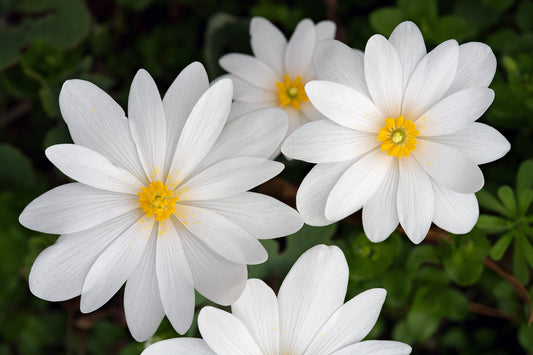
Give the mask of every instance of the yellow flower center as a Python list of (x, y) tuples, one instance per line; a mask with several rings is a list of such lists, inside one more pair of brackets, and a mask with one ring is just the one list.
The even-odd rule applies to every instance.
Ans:
[(395, 156), (398, 158), (402, 158), (402, 156), (410, 156), (410, 153), (416, 149), (416, 141), (415, 137), (419, 136), (419, 132), (416, 128), (415, 124), (410, 120), (404, 120), (403, 116), (400, 115), (397, 119), (393, 118), (385, 119), (385, 126), (379, 130), (377, 138), (378, 141), (382, 141), (381, 148), (383, 152), (387, 151), (388, 156)]
[(278, 89), (278, 95), (279, 101), (281, 106), (284, 107), (288, 105), (292, 105), (295, 109), (300, 110), (300, 103), (305, 102), (309, 100), (305, 92), (304, 85), (302, 82), (302, 79), (299, 75), (293, 82), (288, 75), (284, 75), (284, 82), (277, 82), (276, 85)]
[(151, 181), (148, 187), (142, 187), (140, 192), (138, 193), (139, 199), (138, 201), (141, 208), (147, 217), (151, 217), (153, 215), (156, 221), (160, 222), (166, 220), (170, 215), (176, 211), (175, 204), (179, 199), (178, 197), (170, 197), (173, 195), (173, 191), (168, 189), (169, 188), (160, 181)]

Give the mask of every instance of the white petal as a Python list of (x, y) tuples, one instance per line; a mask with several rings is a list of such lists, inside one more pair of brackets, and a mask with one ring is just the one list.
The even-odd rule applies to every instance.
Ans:
[(320, 113), (312, 104), (312, 103), (308, 101), (306, 102), (301, 103), (300, 107), (300, 111), (307, 119), (307, 121), (313, 121), (323, 119), (326, 117)]
[(232, 87), (232, 82), (228, 79), (224, 79), (217, 82), (204, 93), (195, 105), (184, 126), (181, 135), (179, 139), (170, 169), (168, 173), (166, 184), (174, 187), (189, 175), (196, 167), (212, 148), (219, 136), (226, 122), (231, 105)]
[(399, 342), (394, 341), (376, 340), (368, 340), (360, 343), (354, 344), (346, 347), (332, 354), (333, 355), (351, 355), (355, 354), (362, 355), (406, 355), (410, 354), (412, 349), (409, 345)]
[(403, 90), (405, 91), (408, 81), (420, 60), (426, 55), (426, 48), (422, 34), (416, 24), (410, 21), (406, 21), (399, 24), (390, 35), (389, 42), (393, 45), (397, 52), (403, 69)]
[(230, 121), (238, 117), (251, 111), (269, 107), (279, 107), (279, 101), (277, 100), (274, 102), (269, 102), (255, 103), (236, 101), (232, 102), (231, 108), (228, 119)]
[(385, 118), (373, 102), (363, 94), (350, 87), (337, 83), (326, 81), (316, 81), (314, 80), (306, 84), (305, 89), (308, 96), (314, 106), (325, 116), (336, 123), (345, 127), (364, 131), (377, 133), (384, 124)]
[(290, 135), (294, 130), (298, 128), (302, 125), (308, 122), (308, 118), (305, 116), (301, 110), (297, 110), (291, 106), (286, 106), (284, 109), (288, 116), (288, 127), (286, 135)]
[(400, 172), (398, 183), (397, 209), (400, 223), (411, 241), (418, 245), (425, 237), (430, 227), (434, 212), (434, 195), (430, 179), (426, 172), (420, 166), (414, 157), (405, 157), (399, 161)]
[(448, 40), (439, 45), (421, 59), (410, 78), (405, 91), (402, 107), (402, 114), (405, 119), (415, 120), (440, 100), (448, 90), (455, 74), (457, 68), (458, 48), (458, 43), (454, 40)]
[(247, 277), (247, 270), (246, 265), (234, 263), (223, 258), (208, 247), (202, 241), (195, 237), (183, 227), (182, 236), (183, 247), (189, 264), (193, 279), (194, 287), (205, 297), (212, 301), (222, 305), (228, 305), (234, 302), (242, 292), (245, 286)]
[(231, 308), (233, 315), (239, 318), (249, 332), (256, 341), (263, 354), (279, 354), (279, 311), (277, 298), (272, 289), (265, 284), (262, 280), (256, 279), (251, 279), (247, 281), (244, 291), (237, 301), (233, 304)]
[(329, 39), (333, 39), (335, 36), (336, 29), (336, 25), (333, 21), (325, 20), (317, 23), (315, 27), (316, 35), (316, 42)]
[(399, 222), (396, 204), (397, 196), (398, 180), (399, 172), (398, 163), (395, 159), (391, 164), (387, 175), (375, 193), (363, 205), (362, 217), (364, 230), (369, 240), (376, 243), (387, 239), (392, 232), (397, 228)]
[(492, 80), (496, 71), (496, 58), (490, 47), (484, 43), (474, 42), (469, 42), (459, 46), (459, 50), (458, 65), (455, 77), (447, 93), (452, 93), (468, 87), (488, 87)]
[(163, 106), (165, 111), (166, 121), (166, 134), (167, 150), (165, 166), (165, 173), (170, 167), (176, 146), (184, 125), (194, 106), (201, 96), (209, 87), (209, 82), (207, 74), (202, 64), (198, 62), (193, 62), (180, 72), (178, 76), (171, 85), (163, 98)]
[(394, 118), (399, 116), (401, 110), (403, 87), (403, 70), (398, 53), (391, 43), (384, 37), (380, 35), (374, 35), (368, 41), (365, 48), (364, 61), (364, 70), (367, 87), (372, 99), (375, 104), (387, 118)]
[(276, 238), (292, 234), (299, 230), (302, 226), (303, 222), (298, 212), (285, 204), (269, 196), (251, 192), (245, 192), (245, 193), (219, 200), (195, 201), (195, 206), (206, 208), (214, 211), (219, 214), (228, 218), (237, 224), (242, 227), (256, 238), (261, 239), (267, 239)]
[(287, 129), (287, 116), (283, 110), (275, 108), (264, 108), (243, 115), (227, 123), (212, 149), (196, 169), (196, 171), (200, 171), (212, 164), (222, 160), (239, 156), (245, 156), (261, 158), (266, 158), (270, 157), (285, 136)]
[(166, 142), (166, 120), (165, 113), (159, 92), (155, 83), (147, 71), (140, 69), (135, 76), (131, 85), (128, 101), (128, 114), (131, 132), (137, 147), (137, 150), (145, 171), (150, 180), (162, 180), (165, 166)]
[(74, 142), (87, 147), (107, 157), (112, 163), (133, 173), (142, 181), (146, 176), (140, 162), (135, 144), (131, 135), (128, 121), (122, 108), (108, 95), (102, 90), (93, 84), (83, 80), (69, 80), (64, 83), (60, 93), (59, 102), (62, 115), (68, 126), (71, 135)]
[(115, 239), (97, 259), (91, 267), (84, 282), (81, 296), (80, 309), (83, 313), (89, 313), (99, 308), (107, 302), (120, 288), (139, 265), (149, 238), (155, 238), (154, 218), (143, 217), (123, 232), (119, 237)]
[(266, 64), (276, 72), (279, 77), (282, 77), (284, 73), (284, 57), (287, 41), (282, 32), (269, 21), (262, 17), (253, 17), (250, 23), (251, 46), (254, 54), (258, 59)]
[(428, 140), (419, 139), (417, 143), (417, 148), (412, 154), (424, 169), (438, 184), (442, 184), (445, 187), (459, 193), (473, 193), (481, 189), (484, 183), (483, 175), (476, 163), (456, 149), (445, 144), (436, 143)]
[(365, 80), (363, 62), (363, 56), (358, 52), (339, 41), (335, 40), (325, 40), (317, 43), (313, 58), (313, 64), (317, 79), (336, 82), (349, 86), (362, 93), (369, 96)]
[(433, 182), (433, 187), (435, 195), (435, 211), (433, 221), (436, 225), (445, 230), (455, 234), (464, 234), (469, 232), (473, 228), (477, 221), (479, 216), (479, 208), (477, 200), (474, 194), (461, 194), (450, 190)]
[(158, 283), (155, 264), (156, 262), (156, 238), (151, 238), (148, 242), (143, 256), (139, 264), (133, 273), (128, 279), (125, 287), (124, 296), (124, 311), (128, 327), (134, 339), (140, 342), (148, 339), (155, 333), (161, 322), (164, 316), (164, 313), (158, 288)]
[(303, 354), (317, 332), (327, 320), (343, 303), (347, 288), (348, 278), (348, 266), (345, 258), (341, 250), (335, 246), (318, 245), (305, 252), (295, 263), (287, 275), (280, 288), (278, 296), (280, 324), (280, 354)]
[(94, 151), (81, 145), (69, 144), (57, 144), (46, 149), (45, 153), (48, 159), (60, 170), (66, 175), (80, 182), (93, 187), (110, 191), (137, 194), (143, 185), (135, 176), (123, 169), (115, 166), (105, 157)]
[(38, 197), (28, 204), (19, 217), (19, 222), (27, 228), (46, 233), (58, 234), (78, 232), (92, 227), (139, 207), (138, 197), (130, 194), (115, 193), (98, 189), (78, 183), (69, 183), (55, 188)]
[(491, 162), (504, 156), (510, 149), (510, 143), (504, 136), (495, 129), (483, 123), (475, 122), (469, 125), (460, 131), (450, 135), (432, 137), (433, 141), (453, 146), (475, 162), (477, 164), (483, 164)]
[(459, 132), (476, 120), (484, 113), (491, 104), (494, 98), (494, 94), (493, 90), (486, 88), (469, 88), (456, 92), (444, 98), (431, 108), (418, 119), (415, 124), (420, 133), (420, 136), (430, 136), (445, 135)]
[(159, 290), (164, 311), (173, 327), (180, 334), (184, 334), (190, 327), (194, 316), (195, 298), (192, 274), (188, 263), (186, 257), (182, 243), (183, 227), (171, 217), (160, 223), (157, 236), (156, 257), (156, 270)]
[(192, 354), (199, 355), (217, 355), (208, 346), (203, 339), (189, 338), (175, 338), (157, 342), (151, 345), (142, 352), (141, 355), (188, 355)]
[(357, 159), (343, 162), (318, 164), (309, 172), (302, 182), (297, 192), (296, 201), (297, 208), (305, 223), (314, 226), (322, 226), (330, 224), (334, 222), (325, 218), (325, 208), (327, 200), (332, 188), (337, 182), (340, 177)]
[(244, 192), (272, 178), (280, 173), (285, 166), (281, 163), (260, 158), (242, 156), (221, 161), (212, 165), (194, 176), (182, 186), (179, 187), (178, 193), (180, 200), (207, 200), (224, 198)]
[(256, 103), (270, 102), (274, 102), (278, 100), (278, 95), (275, 87), (268, 91), (257, 87), (244, 80), (240, 79), (236, 76), (230, 75), (231, 80), (233, 81), (234, 87), (234, 91), (233, 96), (234, 100), (238, 101)]
[(33, 264), (29, 276), (29, 287), (32, 293), (38, 297), (50, 301), (63, 301), (80, 295), (85, 278), (91, 266), (104, 249), (119, 235), (127, 228), (138, 220), (138, 212), (134, 211), (118, 217), (92, 228), (76, 233), (63, 235), (58, 238), (55, 244), (42, 251)]
[(254, 86), (269, 91), (276, 91), (276, 83), (282, 80), (271, 67), (256, 58), (249, 55), (234, 53), (233, 53), (222, 56), (219, 60), (219, 64), (223, 69), (241, 79), (248, 82)]
[(389, 168), (394, 158), (383, 153), (379, 148), (363, 156), (363, 157), (346, 170), (332, 189), (327, 199), (325, 210), (326, 218), (333, 221), (337, 221), (344, 218), (360, 209), (374, 193), (388, 174)]
[(233, 262), (241, 264), (256, 264), (264, 262), (269, 256), (263, 246), (248, 232), (227, 218), (222, 216), (207, 209), (191, 206), (179, 205), (177, 208), (176, 214), (183, 225), (195, 236), (217, 253), (223, 257)]
[(263, 355), (256, 342), (250, 333), (239, 319), (233, 315), (227, 312), (209, 306), (202, 309), (198, 317), (198, 325), (203, 338), (209, 346), (216, 354), (247, 355)]
[(315, 46), (316, 38), (315, 27), (312, 21), (308, 19), (304, 19), (299, 22), (288, 42), (285, 54), (285, 73), (290, 76), (291, 80), (293, 80), (298, 76), (303, 77), (308, 67), (310, 67), (313, 53)]
[(386, 296), (386, 289), (374, 288), (361, 293), (356, 296), (336, 310), (314, 337), (310, 345), (306, 350), (304, 355), (311, 355), (330, 354), (343, 347), (361, 341), (371, 331), (377, 320)]
[(329, 120), (325, 119), (308, 123), (294, 131), (285, 141), (282, 147), (282, 152), (287, 156), (292, 158), (314, 163), (325, 163), (342, 161), (351, 159), (362, 155), (379, 144), (375, 134), (349, 129), (339, 125)]

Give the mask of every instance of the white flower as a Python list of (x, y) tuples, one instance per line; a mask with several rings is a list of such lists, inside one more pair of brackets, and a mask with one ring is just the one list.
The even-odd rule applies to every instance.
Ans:
[(282, 107), (289, 116), (289, 126), (288, 133), (308, 121), (324, 118), (310, 103), (305, 93), (304, 86), (308, 81), (315, 78), (312, 62), (312, 56), (317, 42), (326, 39), (332, 39), (335, 34), (335, 24), (330, 21), (323, 21), (314, 25), (310, 19), (300, 20), (288, 43), (282, 32), (267, 20), (261, 17), (254, 17), (250, 24), (251, 46), (255, 56), (234, 53), (223, 56), (219, 61), (221, 67), (230, 73), (229, 77), (234, 81), (234, 101), (230, 115), (230, 119), (238, 116), (243, 113), (265, 107)]
[(324, 41), (319, 44), (314, 57), (315, 70), (319, 79), (306, 84), (306, 91), (313, 105), (328, 118), (307, 124), (294, 132), (283, 145), (282, 152), (289, 157), (317, 163), (303, 181), (297, 194), (297, 206), (305, 222), (311, 225), (326, 225), (339, 220), (363, 208), (363, 227), (369, 239), (376, 242), (386, 239), (400, 223), (409, 238), (415, 243), (421, 243), (432, 223), (453, 233), (465, 233), (472, 229), (478, 218), (478, 205), (474, 193), (484, 185), (484, 179), (478, 164), (488, 163), (501, 157), (511, 148), (508, 142), (497, 130), (476, 121), (492, 103), (495, 94), (488, 87), (496, 70), (496, 59), (490, 48), (483, 43), (471, 42), (459, 46), (455, 40), (445, 41), (427, 54), (422, 35), (415, 23), (405, 22), (396, 27), (389, 40), (377, 34), (369, 39), (363, 55), (336, 41)]
[(318, 245), (305, 252), (296, 262), (281, 285), (278, 296), (262, 281), (257, 279), (248, 280), (245, 290), (239, 299), (232, 306), (233, 314), (211, 307), (204, 307), (199, 314), (198, 325), (204, 340), (189, 338), (180, 338), (163, 341), (150, 346), (142, 354), (144, 355), (179, 354), (224, 355), (280, 355), (285, 354), (304, 355), (399, 354), (408, 354), (412, 351), (409, 345), (393, 341), (362, 341), (373, 327), (378, 317), (386, 295), (386, 290), (377, 288), (365, 291), (343, 304), (347, 288), (349, 270), (346, 260), (341, 250), (335, 246)]
[(162, 100), (154, 81), (146, 71), (140, 70), (134, 78), (129, 94), (128, 117), (115, 101), (95, 85), (79, 79), (65, 82), (60, 95), (60, 107), (75, 144), (59, 144), (46, 149), (46, 155), (61, 171), (78, 182), (56, 187), (31, 202), (20, 216), (21, 224), (34, 230), (61, 235), (55, 244), (42, 252), (33, 265), (29, 279), (30, 290), (38, 297), (52, 301), (60, 301), (81, 295), (81, 312), (91, 312), (105, 304), (126, 281), (124, 304), (127, 323), (135, 339), (144, 340), (153, 335), (165, 314), (179, 333), (184, 333), (190, 326), (194, 312), (194, 288), (213, 302), (228, 305), (235, 301), (244, 289), (247, 273), (246, 265), (264, 262), (268, 255), (257, 238), (274, 238), (293, 233), (302, 226), (301, 219), (295, 210), (270, 197), (246, 191), (277, 175), (283, 168), (282, 164), (267, 160), (285, 135), (287, 120), (283, 111), (274, 108), (257, 111), (225, 125), (231, 102), (232, 84), (230, 80), (221, 80), (210, 88), (206, 72), (201, 64), (193, 63), (181, 72)]

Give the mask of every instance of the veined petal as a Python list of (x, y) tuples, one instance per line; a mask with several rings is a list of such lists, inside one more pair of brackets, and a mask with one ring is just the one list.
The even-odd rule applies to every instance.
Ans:
[(41, 195), (28, 204), (19, 217), (19, 222), (27, 228), (46, 233), (58, 234), (79, 232), (93, 227), (113, 218), (119, 216), (139, 207), (137, 196), (100, 190), (80, 183), (69, 183), (55, 188)]
[(222, 160), (239, 156), (244, 156), (260, 158), (269, 158), (280, 144), (286, 133), (288, 124), (286, 114), (283, 110), (275, 108), (264, 108), (243, 115), (227, 123), (215, 144), (211, 150), (197, 168), (196, 171), (200, 171), (213, 164)]
[(453, 81), (448, 91), (448, 94), (470, 87), (488, 87), (492, 80), (496, 71), (496, 58), (490, 47), (484, 43), (474, 42), (469, 42), (459, 46), (459, 52), (457, 70)]
[(309, 102), (303, 102), (300, 107), (300, 111), (307, 119), (307, 121), (313, 121), (323, 119), (325, 119), (325, 116), (320, 113), (312, 104), (312, 103), (308, 101)]
[(256, 341), (263, 354), (279, 354), (279, 310), (277, 298), (272, 289), (265, 284), (262, 280), (256, 279), (251, 279), (247, 281), (244, 291), (237, 301), (231, 306), (232, 314), (240, 320)]
[(312, 21), (308, 19), (304, 19), (299, 22), (288, 42), (285, 54), (285, 74), (289, 75), (291, 78), (299, 76), (304, 77), (306, 70), (311, 64), (312, 57), (315, 46), (316, 38), (315, 27)]
[(287, 41), (282, 32), (269, 21), (262, 17), (253, 17), (250, 23), (251, 47), (254, 54), (258, 59), (266, 64), (276, 72), (279, 77), (284, 76), (284, 57), (287, 44)]
[(231, 121), (240, 116), (249, 112), (264, 108), (271, 107), (279, 107), (279, 100), (270, 102), (254, 103), (248, 102), (234, 101), (231, 106), (231, 109), (229, 114), (228, 121)]
[(212, 210), (236, 223), (258, 239), (267, 239), (276, 238), (292, 234), (299, 230), (302, 226), (303, 222), (297, 211), (272, 197), (266, 195), (250, 192), (244, 192), (244, 193), (226, 198), (217, 200), (195, 201), (195, 206)]
[(415, 120), (440, 100), (448, 90), (455, 75), (457, 67), (457, 60), (459, 51), (457, 42), (454, 40), (449, 40), (440, 44), (420, 60), (416, 68), (410, 78), (405, 91), (402, 106), (402, 114), (405, 119)]
[(201, 208), (194, 206), (178, 205), (176, 215), (181, 223), (196, 237), (206, 244), (211, 249), (223, 257), (233, 262), (241, 264), (258, 264), (264, 262), (268, 257), (267, 252), (258, 240), (245, 230), (227, 218), (222, 216), (207, 209)]
[(451, 190), (461, 193), (473, 193), (481, 189), (484, 183), (483, 175), (476, 163), (456, 149), (447, 145), (433, 142), (425, 139), (420, 139), (417, 143), (417, 148), (413, 155), (427, 173), (438, 183)]
[(238, 101), (256, 103), (270, 102), (274, 102), (278, 100), (277, 92), (273, 91), (277, 88), (275, 86), (270, 90), (266, 90), (255, 86), (248, 82), (237, 77), (233, 75), (230, 75), (231, 80), (233, 81), (234, 87), (234, 92), (233, 94), (234, 100)]
[(362, 131), (377, 133), (383, 125), (385, 117), (371, 100), (363, 94), (350, 87), (333, 82), (313, 80), (306, 84), (305, 89), (308, 96), (314, 106), (329, 119), (342, 126)]
[(165, 113), (159, 92), (155, 83), (147, 71), (140, 69), (134, 78), (131, 86), (128, 101), (128, 114), (131, 133), (136, 144), (138, 153), (144, 169), (150, 180), (162, 180), (165, 165), (166, 143), (166, 120)]
[(142, 352), (141, 355), (188, 355), (192, 354), (199, 355), (216, 355), (216, 353), (212, 351), (203, 339), (189, 338), (174, 338), (157, 342), (151, 345)]
[(183, 227), (172, 217), (159, 223), (159, 230), (157, 234), (156, 259), (155, 261), (158, 285), (164, 311), (175, 330), (180, 334), (184, 334), (190, 327), (194, 316), (195, 298), (192, 274), (184, 250), (182, 241)]
[(193, 62), (180, 72), (178, 76), (173, 82), (163, 97), (163, 106), (165, 111), (166, 121), (166, 132), (167, 152), (164, 172), (167, 173), (172, 161), (177, 143), (184, 125), (194, 106), (202, 95), (209, 87), (209, 82), (207, 74), (202, 64), (198, 62)]
[(350, 160), (336, 163), (332, 163), (316, 164), (307, 175), (302, 182), (297, 192), (296, 201), (297, 208), (305, 223), (314, 226), (322, 226), (331, 224), (335, 221), (328, 220), (325, 216), (325, 208), (328, 197), (333, 187), (348, 168), (353, 165), (358, 158)]
[(313, 62), (316, 78), (320, 80), (332, 81), (346, 85), (364, 94), (369, 97), (369, 95), (364, 75), (363, 63), (364, 63), (363, 57), (360, 53), (341, 42), (336, 40), (325, 40), (317, 43), (315, 51), (313, 55)]
[(433, 186), (435, 197), (435, 209), (433, 221), (436, 225), (445, 230), (455, 234), (465, 234), (472, 230), (478, 219), (479, 215), (479, 207), (475, 194), (463, 194), (455, 192), (433, 182)]
[(493, 90), (486, 88), (476, 87), (478, 88), (468, 88), (454, 93), (444, 98), (415, 121), (415, 125), (420, 132), (420, 136), (433, 136), (454, 134), (461, 131), (466, 127), (476, 120), (486, 111), (493, 101), (494, 97)]
[(156, 331), (164, 317), (164, 313), (159, 292), (155, 265), (156, 261), (156, 238), (150, 238), (140, 262), (136, 269), (128, 279), (125, 287), (124, 296), (124, 309), (126, 321), (129, 329), (134, 339), (138, 341), (144, 341), (151, 337)]
[(337, 221), (355, 212), (361, 208), (375, 192), (389, 172), (389, 168), (392, 162), (395, 157), (389, 156), (377, 149), (363, 156), (363, 157), (346, 170), (332, 189), (327, 199), (325, 211), (326, 218), (333, 221)]
[(306, 350), (304, 355), (313, 355), (330, 354), (348, 345), (359, 342), (368, 334), (375, 324), (377, 320), (386, 296), (386, 289), (376, 288), (362, 292), (337, 309), (333, 314), (315, 335), (310, 345)]
[(426, 48), (422, 34), (416, 24), (410, 21), (406, 21), (401, 23), (394, 29), (389, 38), (389, 41), (397, 51), (403, 70), (403, 78), (402, 82), (403, 92), (406, 89), (408, 81), (420, 60), (426, 55)]
[(318, 121), (310, 122), (295, 130), (285, 141), (282, 147), (282, 152), (287, 156), (292, 158), (314, 163), (325, 163), (343, 161), (351, 159), (362, 155), (379, 144), (375, 134), (353, 130), (339, 125), (329, 120), (326, 119)]
[(247, 269), (246, 265), (232, 262), (222, 257), (209, 248), (207, 245), (197, 238), (184, 228), (182, 228), (182, 243), (192, 275), (195, 289), (205, 297), (212, 301), (222, 305), (229, 305), (235, 301), (242, 292), (245, 286), (247, 277)]
[(208, 200), (224, 198), (244, 192), (266, 181), (279, 174), (285, 166), (281, 163), (261, 158), (257, 158), (242, 156), (240, 157), (232, 158), (217, 162), (194, 176), (183, 185), (178, 188), (178, 194), (181, 201), (196, 200)]
[(369, 240), (376, 243), (387, 239), (393, 231), (397, 228), (399, 221), (396, 205), (398, 186), (399, 167), (397, 161), (394, 159), (385, 178), (374, 194), (369, 198), (367, 202), (363, 204), (362, 217), (364, 230)]
[(33, 264), (29, 276), (29, 287), (31, 292), (38, 297), (50, 301), (63, 301), (81, 295), (83, 283), (93, 263), (106, 247), (116, 239), (121, 233), (138, 220), (140, 214), (136, 211), (132, 211), (84, 231), (60, 236), (55, 244), (42, 251)]
[(335, 246), (318, 245), (305, 252), (295, 263), (282, 283), (278, 294), (280, 329), (280, 354), (303, 354), (317, 332), (326, 321), (343, 303), (347, 288), (348, 278), (348, 266), (345, 258), (341, 250)]
[(368, 41), (365, 48), (364, 61), (364, 69), (366, 84), (372, 100), (375, 104), (387, 118), (391, 118), (398, 117), (401, 108), (403, 88), (403, 70), (398, 53), (391, 43), (384, 37), (380, 35), (374, 35)]
[(209, 346), (217, 354), (248, 355), (263, 355), (255, 340), (240, 320), (235, 316), (227, 312), (208, 306), (200, 311), (198, 318), (198, 325), (203, 338)]
[(135, 176), (123, 169), (115, 166), (105, 157), (94, 151), (81, 145), (71, 144), (57, 144), (46, 149), (45, 153), (48, 159), (62, 172), (73, 179), (93, 187), (109, 191), (133, 194), (137, 194), (143, 185)]
[(232, 53), (223, 56), (219, 60), (219, 64), (223, 69), (241, 79), (248, 82), (257, 87), (268, 91), (276, 89), (275, 83), (281, 80), (274, 70), (260, 60), (252, 56), (238, 53)]
[(84, 313), (89, 313), (99, 308), (103, 305), (116, 293), (138, 266), (144, 253), (145, 248), (150, 237), (155, 238), (154, 218), (142, 217), (127, 229), (108, 246), (104, 252), (99, 256), (91, 267), (84, 282), (81, 295), (80, 310)]
[(74, 142), (87, 147), (101, 154), (109, 159), (111, 163), (135, 174), (138, 179), (144, 180), (146, 176), (141, 164), (133, 138), (130, 132), (128, 121), (123, 110), (108, 94), (92, 83), (82, 80), (69, 80), (64, 83), (59, 96), (59, 103), (62, 115), (68, 126), (71, 135)]
[(332, 21), (326, 20), (318, 22), (315, 26), (316, 39), (316, 43), (323, 40), (332, 39), (335, 37), (336, 28), (336, 24)]
[(228, 79), (224, 79), (217, 82), (204, 93), (195, 105), (190, 114), (182, 130), (176, 149), (170, 169), (166, 178), (166, 184), (175, 187), (193, 171), (196, 167), (212, 148), (219, 136), (227, 120), (231, 105), (232, 89), (232, 82)]
[(376, 340), (369, 340), (350, 345), (333, 353), (332, 355), (351, 355), (355, 354), (362, 355), (406, 355), (410, 354), (412, 350), (410, 346), (404, 343), (394, 341)]
[(510, 149), (510, 143), (504, 136), (495, 129), (485, 124), (477, 122), (474, 122), (461, 130), (450, 135), (432, 137), (433, 141), (451, 146), (460, 151), (475, 162), (477, 164), (483, 164), (491, 162), (504, 156)]
[(418, 244), (425, 238), (429, 230), (434, 213), (434, 194), (429, 176), (419, 165), (414, 157), (408, 157), (399, 160), (399, 173), (397, 205), (399, 220), (408, 237), (413, 243)]

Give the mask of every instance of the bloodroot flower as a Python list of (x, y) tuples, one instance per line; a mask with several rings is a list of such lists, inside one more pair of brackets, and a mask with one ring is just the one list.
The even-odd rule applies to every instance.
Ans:
[(147, 348), (141, 355), (186, 355), (190, 354), (211, 355), (281, 355), (285, 354), (300, 355), (407, 354), (411, 352), (411, 346), (400, 342), (375, 340), (361, 341), (372, 329), (378, 317), (386, 295), (386, 290), (377, 288), (364, 291), (343, 305), (347, 287), (349, 269), (345, 258), (339, 247), (318, 245), (305, 252), (296, 262), (281, 285), (278, 296), (262, 281), (250, 278), (242, 295), (232, 306), (232, 314), (212, 307), (204, 307), (199, 314), (198, 325), (204, 340), (191, 338), (178, 338), (159, 342)]
[(255, 111), (225, 125), (231, 104), (232, 84), (230, 80), (222, 80), (210, 87), (206, 73), (201, 63), (192, 63), (180, 74), (162, 100), (154, 81), (146, 71), (140, 70), (134, 78), (129, 94), (128, 117), (115, 101), (95, 85), (79, 79), (65, 82), (60, 95), (60, 107), (75, 144), (59, 144), (46, 149), (46, 155), (63, 173), (78, 181), (54, 188), (31, 202), (20, 216), (21, 224), (34, 230), (61, 235), (55, 244), (42, 252), (35, 261), (29, 277), (30, 290), (38, 297), (52, 301), (62, 301), (81, 295), (81, 312), (92, 312), (104, 304), (126, 283), (124, 301), (126, 319), (133, 338), (142, 341), (152, 336), (165, 314), (179, 334), (187, 331), (193, 319), (195, 289), (212, 301), (225, 305), (233, 303), (243, 291), (247, 277), (246, 264), (263, 263), (268, 255), (258, 239), (280, 237), (297, 231), (303, 223), (295, 210), (270, 197), (246, 191), (278, 174), (283, 168), (282, 164), (267, 160), (284, 136), (288, 125), (285, 112), (274, 108)]
[(282, 152), (289, 157), (317, 164), (304, 179), (297, 194), (297, 206), (305, 222), (311, 225), (326, 225), (342, 219), (362, 208), (364, 230), (371, 241), (378, 242), (387, 238), (400, 224), (413, 243), (421, 243), (432, 223), (452, 233), (465, 233), (471, 230), (477, 221), (479, 211), (475, 193), (484, 185), (484, 177), (478, 165), (498, 159), (510, 149), (510, 144), (498, 131), (482, 123), (475, 122), (493, 102), (494, 92), (488, 88), (496, 69), (496, 58), (487, 45), (474, 42), (460, 45), (454, 40), (445, 41), (427, 54), (422, 35), (415, 23), (405, 22), (397, 26), (388, 40), (380, 35), (374, 35), (367, 43), (364, 55), (337, 41), (322, 41), (317, 47), (314, 57), (315, 70), (319, 79), (306, 84), (306, 92), (312, 103), (327, 119), (306, 124), (289, 136), (282, 147)]
[(289, 116), (289, 133), (297, 127), (306, 122), (323, 118), (310, 103), (305, 91), (304, 87), (307, 82), (315, 78), (312, 62), (312, 56), (317, 42), (324, 39), (332, 39), (335, 34), (335, 24), (330, 21), (324, 21), (314, 24), (311, 20), (307, 19), (300, 21), (288, 42), (282, 32), (267, 20), (261, 17), (254, 17), (250, 24), (251, 45), (254, 56), (234, 53), (223, 56), (219, 61), (221, 67), (230, 73), (229, 77), (233, 80), (235, 88), (234, 93), (234, 103), (230, 115), (230, 119), (246, 112), (265, 107), (282, 107)]

